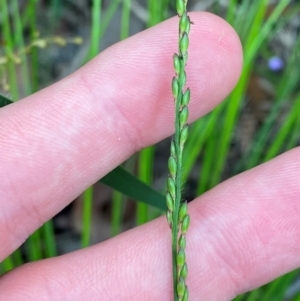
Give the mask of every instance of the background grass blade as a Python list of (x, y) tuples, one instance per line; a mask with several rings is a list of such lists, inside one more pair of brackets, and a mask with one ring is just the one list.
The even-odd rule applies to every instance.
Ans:
[(13, 103), (13, 101), (6, 97), (2, 95), (0, 95), (0, 108)]
[(165, 200), (164, 196), (150, 187), (128, 172), (123, 168), (119, 166), (103, 177), (100, 181), (105, 184), (122, 193), (138, 201), (140, 201), (163, 210), (166, 210)]

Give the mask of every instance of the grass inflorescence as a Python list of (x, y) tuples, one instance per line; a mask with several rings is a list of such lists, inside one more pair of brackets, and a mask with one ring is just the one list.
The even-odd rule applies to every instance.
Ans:
[(175, 301), (184, 301), (188, 300), (188, 289), (186, 284), (186, 280), (188, 271), (187, 268), (185, 251), (186, 243), (186, 233), (188, 229), (190, 221), (190, 217), (188, 211), (187, 201), (182, 201), (181, 191), (182, 185), (182, 178), (181, 174), (182, 168), (182, 158), (184, 146), (188, 135), (188, 126), (187, 122), (189, 113), (188, 106), (190, 99), (190, 89), (185, 89), (186, 79), (185, 67), (187, 62), (188, 54), (189, 38), (188, 36), (190, 29), (191, 22), (186, 10), (187, 0), (177, 0), (176, 5), (177, 13), (179, 17), (179, 45), (178, 54), (173, 54), (173, 62), (176, 75), (172, 79), (172, 88), (175, 104), (175, 136), (171, 143), (170, 152), (170, 156), (168, 161), (169, 175), (167, 183), (166, 203), (168, 208), (167, 213), (167, 219), (172, 232), (172, 251), (173, 273), (173, 288)]

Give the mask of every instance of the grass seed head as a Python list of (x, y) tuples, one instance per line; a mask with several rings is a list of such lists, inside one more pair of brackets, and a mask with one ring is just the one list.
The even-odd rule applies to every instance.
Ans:
[(174, 208), (174, 201), (170, 193), (168, 191), (166, 194), (166, 199), (167, 207), (170, 212), (173, 212)]
[(185, 202), (181, 204), (179, 211), (179, 223), (181, 223), (182, 222), (184, 218), (187, 214), (188, 209), (187, 202)]
[(181, 127), (183, 127), (187, 122), (189, 111), (187, 106), (184, 106), (181, 111), (179, 116), (180, 126)]
[(180, 271), (181, 269), (185, 263), (186, 258), (184, 249), (180, 248), (177, 255), (177, 266)]
[(185, 249), (186, 245), (186, 238), (184, 234), (181, 234), (179, 240), (179, 247), (183, 249)]
[(190, 25), (190, 21), (189, 17), (188, 17), (186, 12), (185, 12), (180, 19), (179, 24), (180, 33), (187, 33), (187, 34), (189, 33)]
[(174, 54), (173, 57), (173, 64), (175, 71), (175, 72), (177, 76), (180, 72), (181, 65), (180, 63), (180, 59), (178, 55), (176, 54)]
[(186, 10), (186, 5), (185, 1), (181, 0), (177, 0), (176, 3), (176, 7), (178, 16), (181, 17), (184, 13)]
[(180, 272), (180, 277), (181, 277), (185, 280), (187, 278), (188, 272), (188, 268), (186, 262), (185, 262)]
[(179, 85), (178, 81), (176, 77), (173, 77), (172, 84), (172, 91), (174, 98), (177, 98), (179, 91)]
[(172, 212), (169, 210), (168, 209), (166, 216), (167, 216), (167, 220), (170, 227), (171, 229), (172, 227), (173, 221), (172, 216)]
[(174, 180), (170, 177), (168, 177), (167, 185), (168, 189), (168, 191), (173, 199), (175, 199), (176, 193), (176, 186)]
[(186, 288), (185, 281), (182, 277), (180, 277), (177, 285), (177, 293), (180, 301), (182, 299), (185, 293)]
[(184, 71), (183, 73), (182, 71), (179, 77), (179, 85), (182, 87), (184, 87), (186, 83), (186, 72)]
[(182, 105), (187, 106), (189, 104), (190, 98), (190, 90), (188, 87), (184, 93), (183, 92), (182, 99)]
[(180, 134), (179, 142), (181, 147), (183, 148), (184, 145), (187, 139), (188, 133), (188, 125), (186, 124), (182, 129), (182, 130)]
[(189, 38), (187, 33), (185, 32), (184, 31), (182, 38), (180, 40), (180, 47), (181, 55), (185, 56), (184, 55), (188, 52), (187, 51), (189, 44)]
[(182, 299), (179, 301), (188, 301), (188, 297), (189, 295), (187, 286), (186, 286), (184, 295)]
[(189, 227), (190, 223), (190, 216), (188, 213), (183, 219), (181, 229), (183, 234), (185, 234), (187, 231)]

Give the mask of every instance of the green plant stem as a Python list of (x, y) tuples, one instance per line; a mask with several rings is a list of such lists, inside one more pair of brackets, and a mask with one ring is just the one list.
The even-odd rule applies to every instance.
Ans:
[(172, 234), (172, 253), (173, 287), (173, 295), (175, 301), (188, 301), (188, 289), (185, 282), (187, 275), (187, 267), (185, 257), (185, 236), (189, 226), (189, 216), (187, 213), (187, 202), (182, 200), (181, 192), (182, 184), (182, 156), (184, 147), (188, 133), (188, 127), (187, 123), (188, 117), (188, 106), (190, 99), (190, 89), (185, 90), (186, 78), (185, 68), (187, 61), (187, 52), (189, 44), (189, 39), (188, 35), (190, 30), (191, 23), (186, 10), (187, 0), (176, 0), (177, 13), (179, 17), (179, 30), (178, 53), (173, 55), (173, 61), (175, 72), (175, 76), (172, 81), (172, 91), (175, 102), (175, 134), (171, 144), (170, 152), (171, 154), (168, 161), (169, 173), (166, 198), (167, 208), (168, 206), (167, 218)]
[(6, 56), (8, 57), (7, 67), (8, 73), (8, 79), (10, 87), (10, 91), (12, 95), (12, 99), (15, 101), (19, 99), (19, 94), (17, 81), (17, 77), (15, 67), (15, 63), (13, 50), (14, 48), (11, 31), (9, 19), (9, 13), (8, 9), (7, 0), (3, 0), (1, 1), (0, 2), (0, 10), (3, 17), (2, 20), (2, 34), (3, 38), (5, 41), (5, 48), (4, 46)]
[(92, 213), (93, 195), (93, 187), (89, 187), (83, 194), (83, 225), (82, 223), (83, 227), (82, 233), (81, 242), (82, 247), (86, 247), (90, 245), (90, 234), (92, 217)]
[(101, 33), (101, 16), (102, 4), (102, 0), (93, 0), (92, 14), (91, 37), (90, 48), (89, 59), (93, 58), (94, 57), (98, 54), (100, 49)]
[(237, 6), (237, 0), (230, 0), (229, 3), (229, 4), (226, 17), (227, 22), (228, 22), (232, 25), (234, 21), (235, 11), (235, 10)]
[[(152, 183), (153, 179), (153, 170), (154, 152), (155, 148), (153, 147), (148, 147), (140, 151), (140, 152), (138, 156), (138, 176), (140, 180), (149, 185)], [(136, 224), (139, 225), (146, 223), (148, 220), (148, 205), (144, 203), (138, 203), (137, 205), (136, 216)]]
[(29, 261), (35, 261), (40, 260), (44, 257), (43, 256), (41, 249), (41, 233), (40, 229), (38, 229), (28, 238), (25, 244)]
[[(38, 51), (36, 47), (31, 48), (31, 66), (32, 88), (32, 92), (34, 92), (38, 91), (39, 87), (38, 68)], [(28, 10), (29, 19), (30, 27), (30, 36), (32, 40), (37, 37), (36, 36), (38, 31), (37, 29), (36, 14), (37, 1), (39, 0), (30, 0)]]
[(45, 253), (46, 257), (53, 257), (57, 256), (57, 251), (56, 247), (54, 230), (53, 221), (51, 220), (44, 224), (42, 228), (44, 237), (45, 245)]
[(27, 96), (31, 94), (31, 87), (30, 76), (27, 59), (25, 52), (19, 50), (25, 49), (25, 46), (23, 34), (23, 26), (21, 20), (19, 9), (19, 5), (17, 0), (13, 0), (12, 2), (13, 14), (12, 13), (14, 27), (15, 39), (15, 44), (17, 48), (20, 52), (21, 64), (20, 68), (21, 66), (22, 77), (24, 89), (24, 96)]
[(13, 269), (14, 267), (15, 269), (15, 265), (13, 261), (12, 256), (10, 256), (8, 257), (1, 262), (1, 267), (3, 271), (3, 273), (5, 273)]
[[(101, 23), (101, 16), (102, 0), (93, 0), (92, 9), (91, 37), (89, 55), (89, 60), (96, 56), (99, 52), (100, 47)], [(84, 193), (83, 217), (83, 230), (82, 234), (81, 243), (83, 247), (87, 247), (90, 243), (90, 234), (91, 226), (92, 212), (93, 192), (93, 188), (91, 185)]]
[[(177, 272), (177, 254), (178, 246), (177, 248), (178, 242), (178, 231), (179, 233), (178, 226), (178, 221), (176, 217), (173, 221), (174, 225), (177, 225), (172, 227), (172, 260), (173, 278), (173, 285), (174, 301), (178, 301), (177, 288), (177, 281), (178, 277)], [(175, 214), (177, 213), (178, 216), (178, 210), (177, 211), (176, 209)]]

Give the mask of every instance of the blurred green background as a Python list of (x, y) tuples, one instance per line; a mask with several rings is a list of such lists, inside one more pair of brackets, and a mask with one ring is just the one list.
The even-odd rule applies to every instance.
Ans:
[[(228, 178), (268, 160), (298, 145), (300, 141), (300, 67), (300, 2), (283, 0), (277, 1), (263, 0), (259, 1), (243, 0), (189, 0), (189, 11), (205, 10), (216, 14), (227, 20), (239, 34), (244, 50), (244, 63), (242, 75), (236, 87), (226, 100), (213, 111), (192, 125), (184, 156), (184, 168), (185, 196), (189, 201)], [(175, 0), (88, 0), (0, 0), (0, 95), (16, 101), (68, 75), (98, 54), (102, 50), (119, 41), (175, 15)], [(163, 214), (161, 201), (167, 175), (167, 160), (169, 152), (169, 138), (155, 146), (144, 149), (123, 164), (123, 169), (117, 171), (88, 189), (69, 206), (37, 231), (14, 253), (0, 264), (0, 275), (23, 263), (63, 254), (102, 241)], [(295, 300), (300, 300), (300, 271), (294, 271), (252, 292), (239, 296), (234, 300)], [(122, 185), (120, 178), (125, 179), (126, 185)], [(119, 190), (111, 189), (106, 184)]]

